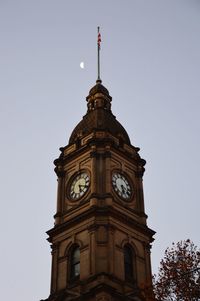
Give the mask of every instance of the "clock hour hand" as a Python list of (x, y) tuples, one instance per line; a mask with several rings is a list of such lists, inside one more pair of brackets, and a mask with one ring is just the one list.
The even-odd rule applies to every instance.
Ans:
[[(83, 191), (83, 189), (84, 187), (85, 189), (85, 185), (79, 184), (79, 192)], [(82, 187), (83, 187), (83, 188), (82, 188)]]
[(125, 194), (126, 192), (126, 191), (123, 185), (121, 185), (122, 193)]

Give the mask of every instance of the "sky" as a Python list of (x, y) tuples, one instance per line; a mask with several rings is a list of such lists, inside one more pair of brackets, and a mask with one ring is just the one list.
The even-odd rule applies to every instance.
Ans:
[[(173, 242), (189, 238), (199, 247), (200, 210), (199, 189), (200, 143), (199, 139), (200, 125), (200, 39), (200, 1), (196, 0), (112, 0), (106, 1), (86, 0), (82, 1), (52, 0), (0, 0), (0, 131), (1, 147), (0, 152), (1, 214), (0, 283), (2, 300), (33, 301), (47, 298), (49, 294), (51, 262), (50, 248), (45, 231), (53, 227), (56, 204), (57, 179), (54, 170), (53, 160), (60, 156), (59, 147), (67, 145), (72, 130), (86, 112), (86, 97), (90, 89), (95, 83), (97, 75), (96, 48), (96, 38), (97, 26), (101, 27), (102, 42), (101, 49), (101, 75), (103, 83), (108, 89), (113, 98), (112, 107), (113, 113), (126, 129), (133, 145), (141, 148), (140, 155), (147, 161), (144, 182), (145, 205), (148, 216), (148, 226), (156, 231), (155, 240), (152, 247), (152, 273), (156, 273), (165, 249)], [(80, 62), (84, 62), (86, 68), (80, 69)]]

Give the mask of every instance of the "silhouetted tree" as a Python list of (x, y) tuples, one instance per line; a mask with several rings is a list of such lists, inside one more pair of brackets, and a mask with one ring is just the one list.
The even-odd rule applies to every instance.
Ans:
[(171, 248), (167, 248), (165, 252), (164, 259), (161, 260), (160, 267), (158, 273), (158, 275), (154, 277), (154, 291), (157, 301), (200, 301), (200, 250), (195, 246), (193, 242), (189, 240), (181, 241), (177, 243), (173, 243)]

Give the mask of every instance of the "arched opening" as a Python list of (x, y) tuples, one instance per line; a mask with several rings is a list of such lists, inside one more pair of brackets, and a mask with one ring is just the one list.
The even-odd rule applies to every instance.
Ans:
[(80, 250), (78, 246), (76, 245), (72, 250), (70, 256), (70, 280), (76, 279), (79, 278), (80, 274)]
[(129, 245), (125, 245), (124, 250), (124, 270), (125, 280), (134, 280), (134, 273), (135, 257), (134, 253), (132, 249)]

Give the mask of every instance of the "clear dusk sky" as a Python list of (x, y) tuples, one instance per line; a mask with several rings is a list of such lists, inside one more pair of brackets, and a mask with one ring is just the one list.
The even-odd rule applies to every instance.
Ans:
[[(145, 205), (148, 216), (148, 225), (157, 232), (152, 249), (152, 260), (153, 272), (156, 273), (165, 249), (174, 241), (190, 238), (199, 246), (200, 212), (199, 188), (200, 146), (200, 0), (106, 0), (99, 1), (93, 0), (0, 0), (0, 139), (1, 143), (0, 170), (1, 198), (1, 225), (0, 272), (1, 300), (10, 301), (35, 301), (47, 298), (49, 294), (51, 261), (49, 244), (45, 232), (53, 226), (53, 216), (55, 212), (57, 183), (54, 171), (53, 160), (59, 156), (59, 147), (66, 145), (71, 132), (86, 112), (86, 97), (90, 88), (96, 83), (96, 35), (97, 25), (101, 26), (102, 42), (101, 56), (102, 60), (101, 75), (103, 82), (113, 98), (112, 107), (113, 112), (126, 129), (134, 146), (141, 147), (140, 154), (147, 162), (144, 178)], [(80, 62), (85, 62), (85, 69), (80, 69)]]

